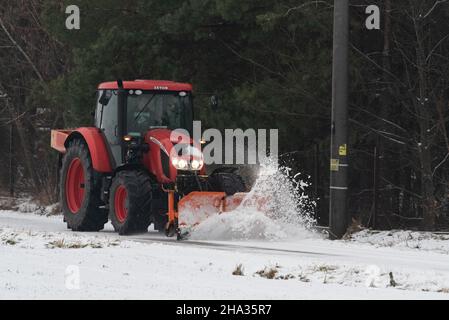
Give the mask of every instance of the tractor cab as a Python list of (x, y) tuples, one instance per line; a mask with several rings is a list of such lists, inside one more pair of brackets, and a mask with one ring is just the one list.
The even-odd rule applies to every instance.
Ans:
[(99, 85), (96, 99), (95, 126), (103, 131), (112, 152), (115, 167), (122, 165), (125, 161), (125, 154), (123, 136), (129, 136), (136, 138), (145, 136), (149, 130), (158, 129), (166, 129), (170, 130), (185, 129), (191, 134), (193, 119), (192, 85), (167, 81), (145, 80), (135, 80), (137, 81), (113, 82), (107, 82)]

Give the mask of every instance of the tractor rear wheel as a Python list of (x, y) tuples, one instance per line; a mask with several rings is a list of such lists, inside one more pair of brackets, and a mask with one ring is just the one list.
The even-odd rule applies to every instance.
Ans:
[(152, 207), (152, 189), (150, 176), (142, 171), (134, 170), (132, 171), (122, 171), (117, 174), (113, 181), (110, 189), (109, 208), (109, 217), (114, 228), (119, 234), (123, 235), (147, 231), (152, 219), (151, 211)]
[(87, 146), (80, 140), (74, 140), (68, 145), (66, 154), (63, 159), (61, 170), (60, 189), (60, 201), (64, 216), (64, 220), (67, 224), (67, 227), (75, 231), (98, 231), (103, 229), (104, 225), (107, 221), (107, 211), (99, 207), (102, 205), (101, 196), (101, 188), (100, 179), (96, 178)]

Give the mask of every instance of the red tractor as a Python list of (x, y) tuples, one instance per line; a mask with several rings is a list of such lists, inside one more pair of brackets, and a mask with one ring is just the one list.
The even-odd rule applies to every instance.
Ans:
[(217, 169), (207, 177), (200, 145), (186, 135), (185, 139), (173, 141), (171, 134), (174, 129), (184, 129), (191, 133), (193, 120), (192, 89), (191, 84), (148, 80), (123, 81), (101, 83), (98, 87), (94, 126), (68, 130), (51, 130), (51, 146), (60, 152), (60, 201), (67, 226), (74, 231), (101, 231), (109, 217), (115, 230), (121, 234), (146, 232), (152, 222), (156, 230), (165, 231), (166, 235), (182, 237), (182, 227), (195, 225), (210, 215), (229, 210), (236, 207), (242, 201), (245, 184), (232, 168)]

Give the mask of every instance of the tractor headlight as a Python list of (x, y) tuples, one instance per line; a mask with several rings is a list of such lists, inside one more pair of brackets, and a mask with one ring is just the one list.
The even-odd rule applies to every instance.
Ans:
[(178, 170), (182, 170), (187, 171), (189, 170), (198, 171), (202, 169), (204, 165), (203, 156), (201, 152), (198, 148), (188, 145), (176, 145), (180, 149), (173, 148), (171, 155), (171, 164)]
[(201, 169), (203, 165), (202, 161), (194, 160), (191, 163), (191, 168), (194, 170), (199, 170)]
[(179, 158), (177, 157), (173, 157), (171, 161), (172, 165), (178, 170), (188, 170), (188, 162), (184, 159)]
[(176, 169), (182, 170), (186, 170), (188, 168), (188, 164), (186, 160), (182, 159), (181, 158), (178, 162), (178, 168)]
[(172, 165), (178, 170), (192, 170), (196, 171), (201, 170), (204, 164), (202, 160), (192, 160), (190, 163), (186, 160), (181, 158), (175, 157), (173, 157), (171, 161)]

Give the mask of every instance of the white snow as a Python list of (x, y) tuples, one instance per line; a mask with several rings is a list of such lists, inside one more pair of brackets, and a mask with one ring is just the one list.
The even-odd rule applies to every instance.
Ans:
[[(35, 206), (29, 199), (23, 199), (12, 206), (14, 211), (0, 210), (0, 299), (249, 299), (449, 299), (449, 235), (406, 231), (377, 232), (366, 230), (353, 235), (348, 241), (329, 241), (324, 235), (314, 231), (313, 209), (316, 203), (305, 194), (307, 183), (301, 180), (300, 175), (290, 176), (289, 168), (278, 168), (270, 164), (262, 168), (255, 185), (239, 207), (230, 212), (213, 216), (192, 229), (190, 240), (178, 242), (153, 231), (143, 234), (125, 237), (117, 236), (109, 223), (102, 232), (78, 233), (67, 230), (61, 216), (48, 216), (56, 208)], [(258, 200), (268, 195), (271, 199), (260, 209)], [(234, 275), (238, 265), (243, 275)]]
[(51, 205), (45, 206), (40, 205), (30, 197), (24, 196), (19, 196), (18, 198), (4, 197), (0, 196), (0, 208), (3, 209), (8, 208), (8, 209), (23, 213), (31, 213), (41, 215), (51, 215), (58, 211), (57, 210), (59, 206), (57, 203)]
[(266, 216), (256, 210), (252, 210), (244, 212), (243, 210), (234, 210), (234, 211), (224, 214), (213, 216), (206, 220), (195, 228), (190, 238), (193, 240), (245, 240), (249, 239), (270, 240), (282, 239), (287, 237), (287, 235), (280, 225), (276, 223)]
[[(398, 245), (384, 246), (381, 237), (377, 240), (361, 235), (348, 241), (331, 241), (315, 237), (302, 239), (218, 241), (182, 241), (168, 240), (156, 232), (122, 238), (113, 232), (109, 224), (103, 232), (91, 233), (75, 233), (66, 229), (61, 217), (47, 217), (0, 210), (0, 299), (221, 299), (449, 299), (449, 270), (448, 241), (432, 237), (420, 239), (423, 249)], [(243, 276), (232, 275), (238, 264), (243, 266)], [(79, 290), (73, 277), (79, 270)]]
[(361, 232), (357, 233), (351, 237), (351, 240), (361, 243), (367, 243), (379, 247), (388, 247), (412, 249), (417, 249), (425, 251), (432, 251), (449, 254), (449, 234), (447, 233), (436, 234), (404, 230), (380, 231), (362, 230)]
[(265, 215), (261, 212), (252, 208), (239, 208), (235, 210), (224, 214), (212, 216), (194, 228), (190, 237), (193, 240), (260, 240), (275, 241), (277, 240), (315, 238), (321, 236), (316, 233), (301, 226), (289, 224), (285, 222), (273, 219)]

